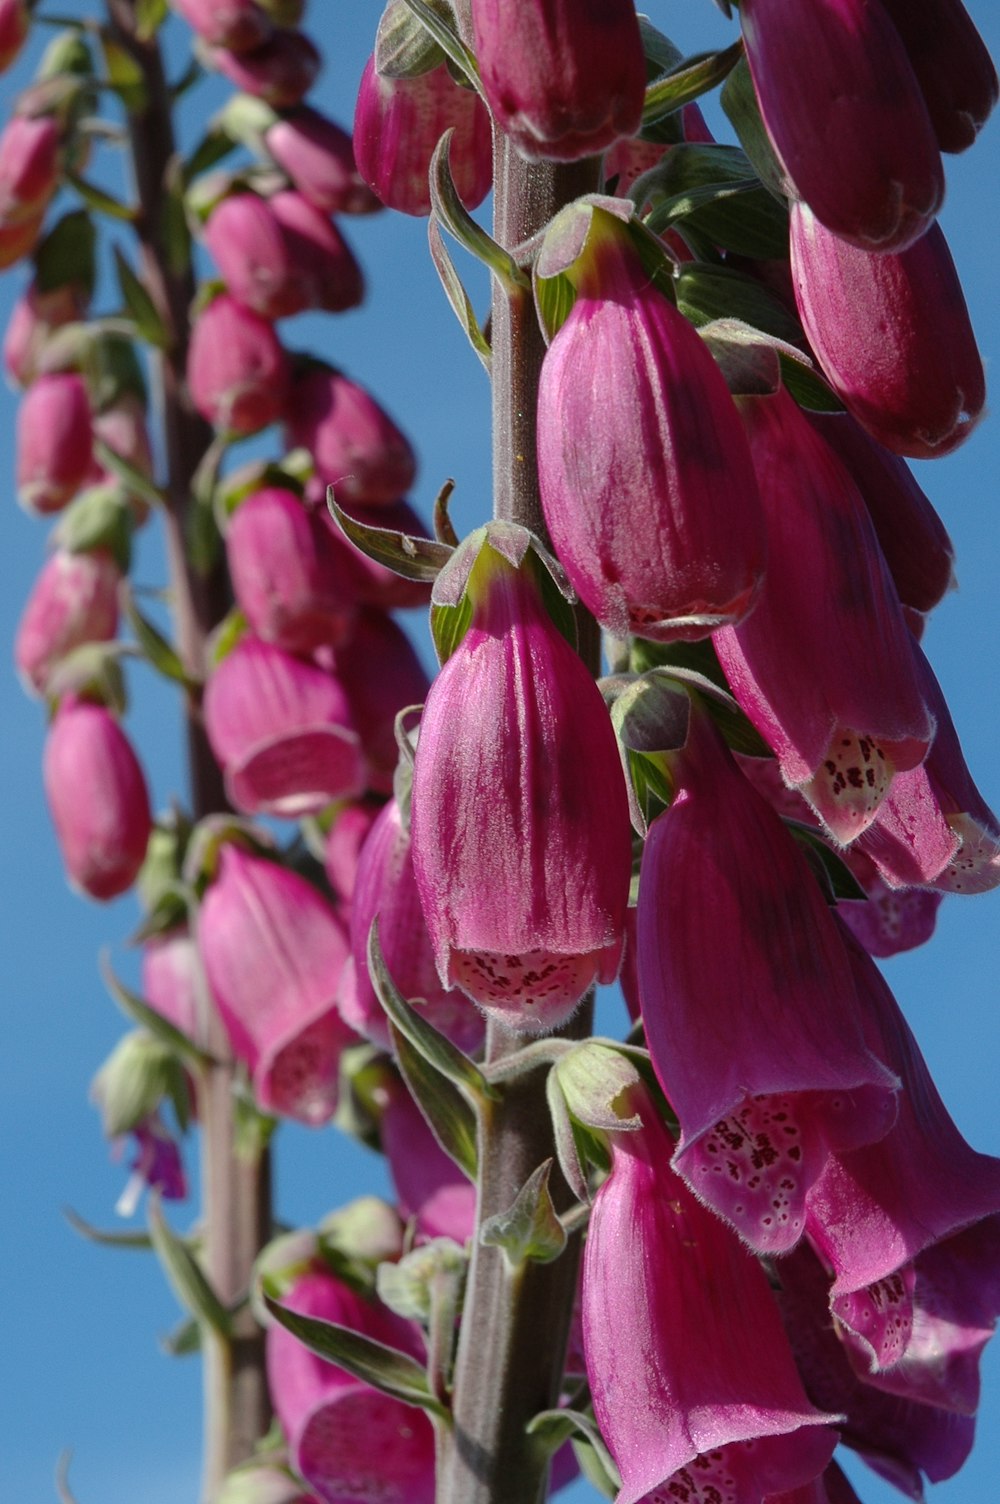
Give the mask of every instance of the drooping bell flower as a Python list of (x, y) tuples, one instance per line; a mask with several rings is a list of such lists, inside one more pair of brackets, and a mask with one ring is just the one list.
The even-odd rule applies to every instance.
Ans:
[(309, 289), (297, 275), (290, 247), (268, 201), (255, 193), (241, 192), (224, 197), (213, 210), (205, 226), (204, 243), (220, 271), (228, 292), (237, 302), (269, 321), (299, 313), (309, 306)]
[(825, 1469), (837, 1438), (824, 1414), (807, 1401), (764, 1271), (729, 1228), (699, 1202), (670, 1167), (671, 1142), (644, 1090), (633, 1087), (628, 1105), (641, 1117), (640, 1128), (611, 1134), (612, 1171), (594, 1197), (584, 1254), (582, 1297), (586, 1365), (596, 1418), (623, 1480), (615, 1504), (648, 1504), (648, 1500), (723, 1497), (735, 1504), (759, 1504), (762, 1497), (804, 1484)]
[(932, 747), (921, 765), (897, 777), (875, 820), (861, 838), (860, 845), (890, 887), (930, 884), (946, 893), (974, 893), (987, 891), (1000, 884), (1000, 821), (983, 798), (966, 763), (947, 703), (930, 665), (915, 642), (911, 646), (919, 679), (937, 725)]
[(354, 599), (349, 578), (328, 529), (292, 492), (278, 487), (265, 487), (242, 500), (230, 520), (226, 536), (226, 551), (236, 599), (254, 634), (292, 653), (308, 653), (321, 646), (340, 644), (350, 633), (355, 615)]
[(0, 72), (6, 71), (12, 64), (20, 52), (28, 33), (30, 18), (26, 0), (0, 0)]
[(343, 312), (360, 304), (364, 296), (364, 281), (362, 271), (346, 241), (328, 215), (317, 209), (304, 196), (293, 190), (284, 190), (272, 195), (269, 206), (289, 247), (296, 273), (307, 290), (310, 306), (332, 313)]
[(837, 841), (847, 844), (870, 824), (896, 773), (919, 765), (933, 737), (934, 721), (913, 667), (910, 635), (863, 501), (845, 468), (812, 428), (790, 396), (783, 389), (772, 396), (740, 398), (768, 526), (768, 573), (753, 613), (738, 625), (717, 631), (713, 642), (734, 696), (777, 755), (785, 783), (800, 790)]
[(475, 1187), (439, 1145), (419, 1108), (403, 1082), (391, 1077), (379, 1091), (383, 1101), (379, 1127), (381, 1142), (396, 1191), (400, 1215), (405, 1219), (414, 1218), (417, 1231), (423, 1238), (450, 1237), (462, 1245), (473, 1236), (475, 1225)]
[(354, 503), (373, 505), (397, 501), (413, 484), (417, 463), (409, 442), (368, 391), (336, 370), (315, 367), (294, 380), (287, 409), (286, 431), (290, 445), (306, 447), (312, 454), (321, 485), (334, 487), (338, 503), (350, 509)]
[(349, 641), (332, 653), (333, 672), (347, 696), (351, 718), (364, 746), (369, 790), (390, 794), (399, 754), (395, 734), (395, 717), (407, 706), (423, 704), (429, 688), (428, 677), (409, 638), (387, 613), (366, 606), (358, 612)]
[(970, 146), (998, 100), (998, 75), (988, 52), (961, 0), (881, 0), (903, 41), (911, 65), (918, 80), (942, 152), (960, 152)]
[(632, 0), (526, 0), (515, 6), (500, 0), (474, 0), (471, 7), (475, 50), (484, 92), (496, 121), (526, 159), (570, 161), (600, 153), (618, 138), (638, 133), (646, 84), (644, 49)]
[(349, 944), (341, 921), (320, 893), (308, 881), (272, 862), (250, 856), (231, 844), (222, 848), (219, 870), (200, 907), (197, 936), (206, 976), (235, 1054), (250, 1070), (256, 1100), (263, 1110), (319, 1127), (330, 1119), (337, 1106), (340, 1052), (355, 1038), (334, 1007), (337, 987)]
[(318, 811), (332, 800), (360, 793), (364, 783), (362, 751), (343, 689), (329, 673), (264, 641), (245, 637), (210, 675), (204, 698), (205, 727), (213, 752), (224, 770), (228, 795), (235, 807), (247, 814), (262, 813), (293, 819)]
[(44, 787), (70, 886), (98, 900), (109, 900), (126, 891), (134, 881), (145, 856), (151, 827), (149, 797), (142, 768), (124, 732), (106, 707), (67, 695), (61, 702), (48, 732), (43, 759)]
[(873, 863), (856, 844), (841, 857), (865, 890), (866, 896), (864, 900), (842, 899), (838, 901), (837, 912), (858, 942), (871, 956), (886, 957), (912, 949), (927, 942), (934, 932), (938, 910), (945, 895), (928, 889), (915, 887), (893, 888), (884, 882)]
[(152, 1008), (189, 1038), (197, 1042), (199, 1037), (199, 1008), (198, 1004), (199, 964), (195, 942), (186, 926), (151, 938), (143, 945), (141, 979), (142, 995)]
[(81, 319), (85, 314), (88, 300), (83, 289), (75, 284), (66, 284), (43, 292), (34, 280), (14, 305), (3, 341), (3, 362), (6, 373), (14, 384), (26, 388), (40, 373), (40, 362), (45, 345), (52, 333), (66, 324)]
[(342, 916), (349, 922), (360, 852), (381, 809), (381, 803), (373, 799), (346, 802), (338, 807), (333, 824), (328, 834), (324, 858), (324, 869), (331, 888), (340, 905)]
[(382, 808), (359, 855), (351, 912), (351, 946), (354, 963), (353, 1009), (349, 1012), (341, 1005), (348, 1022), (362, 1034), (388, 1051), (392, 1049), (388, 1020), (376, 994), (368, 969), (367, 954), (370, 927), (377, 916), (380, 942), (386, 966), (397, 988), (436, 1028), (466, 1053), (475, 1053), (483, 1041), (484, 1020), (463, 992), (441, 986), (414, 876), (410, 835), (395, 798)]
[(799, 0), (748, 0), (739, 8), (744, 45), (760, 109), (770, 141), (795, 192), (829, 230), (856, 245), (875, 251), (900, 250), (924, 233), (940, 206), (944, 191), (944, 175), (938, 146), (924, 99), (900, 37), (881, 4), (860, 0), (829, 0), (822, 4), (802, 5)]
[(361, 176), (384, 205), (410, 215), (426, 216), (431, 208), (428, 180), (431, 157), (444, 131), (455, 130), (450, 149), (450, 169), (460, 197), (470, 210), (481, 204), (492, 184), (492, 135), (490, 115), (476, 91), (457, 85), (445, 64), (411, 78), (382, 77), (376, 71), (374, 58), (369, 59), (362, 76), (354, 115), (354, 153)]
[(933, 609), (954, 584), (954, 547), (941, 519), (904, 461), (878, 443), (847, 413), (827, 414), (811, 413), (808, 418), (846, 466), (864, 500), (901, 603), (923, 614)]
[(7, 121), (0, 134), (0, 224), (7, 228), (35, 220), (43, 211), (58, 187), (61, 134), (58, 120), (49, 114), (32, 117), (16, 115)]
[[(434, 1435), (426, 1413), (385, 1395), (314, 1354), (278, 1323), (267, 1331), (267, 1371), (269, 1387), (295, 1470), (325, 1504), (365, 1504), (377, 1498), (380, 1504), (434, 1504)], [(373, 1300), (369, 1301), (318, 1265), (297, 1279), (282, 1303), (295, 1312), (350, 1328), (382, 1344), (422, 1359), (422, 1343), (416, 1328)]]
[(805, 1224), (807, 1192), (836, 1148), (881, 1138), (894, 1120), (896, 1078), (864, 1039), (860, 1008), (842, 941), (806, 862), (778, 817), (740, 773), (705, 711), (692, 705), (686, 747), (671, 756), (675, 800), (652, 822), (643, 852), (637, 919), (638, 978), (647, 1042), (658, 1077), (679, 1121), (681, 1133), (674, 1164), (700, 1198), (731, 1222), (749, 1246), (760, 1252), (780, 1253), (796, 1245)]
[(118, 620), (118, 588), (121, 577), (117, 564), (105, 550), (76, 553), (58, 550), (51, 555), (37, 579), (22, 614), (15, 639), (14, 657), (19, 674), (34, 693), (43, 694), (50, 674), (60, 660), (83, 643), (109, 641), (115, 636)]
[(544, 357), (539, 387), (537, 445), (541, 499), (553, 546), (580, 597), (605, 628), (620, 638), (632, 633), (662, 641), (702, 638), (723, 624), (739, 621), (751, 608), (762, 579), (766, 549), (765, 527), (749, 447), (725, 380), (700, 335), (650, 282), (626, 228), (609, 213), (595, 208), (583, 253), (567, 272), (578, 288), (578, 298)]
[[(614, 979), (620, 963), (631, 858), (627, 797), (617, 746), (606, 708), (593, 680), (545, 611), (533, 581), (489, 542), (483, 542), (466, 583), (472, 611), (470, 628), (431, 686), (422, 718), (412, 792), (412, 853), (418, 888), (443, 985), (458, 985), (505, 1027), (528, 1032), (553, 1028), (569, 1016), (593, 982)], [(527, 543), (522, 530), (509, 527), (486, 535), (522, 561)]]
[[(306, 487), (306, 495), (316, 508), (321, 522), (328, 530), (343, 568), (351, 582), (351, 593), (358, 603), (388, 611), (430, 606), (431, 586), (423, 581), (407, 579), (362, 552), (351, 543), (330, 515), (326, 503), (325, 486), (314, 478)], [(394, 530), (408, 535), (426, 538), (430, 536), (430, 528), (407, 501), (399, 500), (372, 506), (351, 503), (346, 509), (351, 518), (369, 526)]]
[(228, 295), (221, 295), (199, 313), (193, 327), (188, 356), (187, 380), (195, 406), (205, 419), (219, 429), (241, 435), (253, 433), (282, 417), (286, 410), (289, 381), (288, 360), (270, 323)]
[(870, 434), (892, 452), (920, 459), (948, 454), (970, 435), (982, 414), (986, 396), (984, 371), (961, 286), (943, 232), (935, 222), (916, 243), (899, 252), (875, 253), (851, 245), (824, 227), (805, 204), (792, 204), (790, 224), (790, 252), (797, 307), (802, 323), (822, 370), (851, 413)]
[(276, 28), (266, 43), (251, 50), (235, 53), (224, 48), (212, 49), (211, 64), (227, 77), (238, 89), (263, 100), (277, 110), (285, 110), (298, 105), (317, 79), (322, 67), (322, 57), (312, 41), (303, 33), (294, 29)]
[(86, 388), (81, 377), (72, 372), (40, 376), (22, 397), (17, 416), (17, 481), (19, 502), (30, 511), (44, 514), (62, 509), (83, 484), (91, 464), (92, 446), (91, 410)]
[(272, 33), (272, 25), (264, 10), (253, 0), (170, 0), (171, 5), (207, 43), (236, 52), (258, 47), (269, 40)]
[(295, 188), (321, 211), (328, 214), (367, 214), (381, 209), (381, 203), (365, 182), (357, 168), (351, 136), (337, 124), (309, 107), (301, 106), (276, 121), (265, 133), (265, 143), (270, 154), (291, 180)]

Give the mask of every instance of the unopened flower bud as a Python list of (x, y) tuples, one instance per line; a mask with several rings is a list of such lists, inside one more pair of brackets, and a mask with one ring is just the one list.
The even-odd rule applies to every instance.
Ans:
[(83, 318), (88, 300), (82, 288), (73, 284), (65, 284), (50, 291), (40, 291), (36, 281), (32, 283), (14, 305), (3, 341), (3, 362), (7, 375), (17, 386), (26, 387), (40, 374), (40, 356), (52, 331)]
[(17, 416), (17, 483), (20, 503), (31, 512), (47, 513), (59, 510), (67, 504), (85, 481), (91, 464), (92, 450), (91, 410), (86, 388), (81, 377), (71, 372), (41, 376), (24, 395)]
[(41, 115), (32, 118), (16, 114), (7, 123), (0, 134), (0, 223), (5, 229), (35, 218), (43, 211), (57, 188), (59, 169), (60, 126), (52, 115)]
[(998, 76), (988, 51), (961, 0), (880, 0), (901, 37), (921, 89), (942, 152), (960, 152), (971, 145), (996, 104), (998, 96)]
[(357, 170), (351, 136), (338, 125), (311, 108), (303, 106), (283, 116), (267, 129), (264, 140), (268, 150), (299, 192), (319, 209), (328, 214), (367, 214), (377, 210), (382, 206)]
[(408, 440), (370, 394), (339, 371), (313, 368), (294, 381), (287, 407), (287, 434), (291, 447), (302, 446), (312, 454), (320, 484), (334, 487), (338, 502), (349, 508), (354, 502), (372, 505), (397, 501), (414, 482), (416, 459)]
[(25, 40), (29, 29), (30, 19), (26, 0), (0, 0), (0, 72), (6, 71), (12, 64), (18, 55)]
[(322, 65), (322, 59), (314, 44), (301, 32), (289, 29), (277, 29), (265, 44), (250, 51), (235, 53), (219, 48), (212, 52), (212, 62), (236, 87), (264, 100), (279, 111), (298, 105), (315, 82)]
[(288, 391), (288, 361), (270, 323), (229, 296), (218, 297), (200, 313), (194, 325), (189, 349), (187, 375), (192, 397), (198, 412), (217, 428), (243, 435), (255, 432), (280, 418), (285, 413)]
[(171, 0), (172, 6), (207, 43), (237, 52), (258, 47), (270, 38), (272, 31), (271, 21), (255, 0)]
[(49, 675), (58, 661), (82, 643), (108, 641), (114, 637), (118, 620), (117, 592), (121, 574), (111, 555), (103, 551), (72, 553), (58, 549), (49, 559), (37, 579), (20, 620), (15, 641), (15, 661), (20, 675), (35, 692), (43, 695)]
[(368, 788), (385, 795), (391, 792), (399, 753), (394, 732), (396, 714), (408, 706), (424, 703), (429, 685), (428, 677), (408, 637), (387, 613), (367, 606), (358, 613), (350, 639), (333, 653), (333, 669), (348, 698), (352, 719), (363, 744), (368, 765)]

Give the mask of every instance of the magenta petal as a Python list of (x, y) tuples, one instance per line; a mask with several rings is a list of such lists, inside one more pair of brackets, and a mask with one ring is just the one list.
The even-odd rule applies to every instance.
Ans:
[(400, 1214), (405, 1218), (415, 1217), (417, 1232), (426, 1238), (449, 1236), (462, 1245), (473, 1236), (475, 1224), (475, 1188), (439, 1145), (421, 1112), (404, 1084), (393, 1080), (386, 1088), (387, 1100), (383, 1109), (380, 1126), (381, 1140), (398, 1197)]

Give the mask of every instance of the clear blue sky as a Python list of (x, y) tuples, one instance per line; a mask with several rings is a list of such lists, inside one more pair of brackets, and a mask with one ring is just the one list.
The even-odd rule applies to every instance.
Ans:
[[(59, 1208), (69, 1204), (94, 1223), (111, 1226), (125, 1171), (110, 1162), (86, 1085), (125, 1027), (97, 975), (97, 952), (111, 944), (118, 969), (128, 975), (135, 962), (121, 948), (137, 915), (129, 898), (105, 909), (73, 897), (64, 881), (41, 791), (42, 716), (8, 671), (0, 675), (0, 786), (6, 791), (0, 901), (8, 1043), (0, 1064), (0, 1131), (5, 1150), (2, 1244), (6, 1257), (4, 1355), (7, 1385), (0, 1483), (5, 1498), (29, 1504), (51, 1500), (54, 1462), (64, 1446), (74, 1449), (72, 1483), (80, 1504), (194, 1504), (199, 1470), (200, 1379), (196, 1361), (166, 1359), (156, 1345), (181, 1314), (150, 1255), (102, 1250), (81, 1242), (64, 1223)], [(289, 346), (315, 349), (369, 385), (412, 436), (422, 461), (414, 499), (425, 512), (444, 477), (456, 478), (454, 516), (465, 530), (489, 512), (488, 392), (484, 375), (448, 311), (427, 255), (424, 223), (386, 214), (345, 227), (370, 280), (366, 307), (338, 318), (291, 320), (284, 329)], [(939, 608), (925, 639), (982, 791), (1000, 807), (1000, 529), (997, 524), (1000, 424), (989, 416), (965, 447), (949, 460), (919, 467), (919, 478), (942, 514), (956, 543), (960, 589)], [(946, 901), (931, 945), (887, 964), (887, 972), (954, 1116), (975, 1147), (1000, 1155), (998, 1112), (1000, 896)], [(963, 280), (989, 374), (995, 378), (1000, 337), (996, 274), (1000, 125), (995, 118), (972, 153), (947, 160), (949, 193), (942, 219)], [(331, 1134), (283, 1128), (277, 1152), (278, 1210), (286, 1221), (314, 1222), (333, 1206), (383, 1182), (379, 1160)], [(307, 23), (328, 60), (314, 98), (320, 107), (349, 125), (356, 87), (382, 6), (374, 0), (344, 6), (313, 0)], [(0, 596), (0, 642), (10, 644), (21, 607), (44, 555), (45, 526), (17, 510), (13, 482), (14, 394), (0, 390), (6, 499), (0, 511), (0, 549), (6, 580)], [(162, 808), (182, 782), (177, 718), (168, 694), (141, 668), (132, 671), (131, 729), (147, 763), (156, 803)], [(964, 1472), (931, 1494), (941, 1504), (993, 1504), (1000, 1465), (1000, 1348), (988, 1352), (978, 1446)], [(651, 19), (689, 51), (733, 37), (710, 0), (649, 0)], [(0, 108), (6, 113), (40, 51), (37, 38), (16, 70), (0, 81)], [(987, 0), (969, 6), (995, 56), (1000, 54), (1000, 11)], [(162, 580), (158, 548), (149, 536), (140, 546), (136, 578), (151, 586)], [(188, 113), (214, 111), (227, 91), (213, 83), (192, 94)], [(854, 1479), (866, 1504), (899, 1497), (857, 1468)], [(19, 267), (0, 279), (0, 324), (26, 277)], [(88, 14), (95, 4), (62, 0), (61, 13)], [(572, 1504), (596, 1497), (582, 1484), (562, 1497)], [(481, 307), (483, 281), (469, 274)]]

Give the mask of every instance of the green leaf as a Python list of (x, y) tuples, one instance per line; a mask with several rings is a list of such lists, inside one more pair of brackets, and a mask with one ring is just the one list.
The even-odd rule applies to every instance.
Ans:
[(141, 338), (158, 349), (167, 349), (170, 341), (168, 332), (147, 289), (127, 260), (117, 244), (114, 248), (115, 267), (119, 286), (127, 312), (134, 322)]
[(168, 14), (167, 0), (135, 0), (134, 10), (135, 22), (135, 32), (137, 40), (144, 43), (151, 41)]
[(436, 147), (430, 163), (429, 182), (431, 201), (434, 214), (443, 226), (467, 251), (491, 270), (510, 291), (519, 290), (530, 291), (531, 277), (518, 266), (513, 257), (502, 247), (472, 218), (461, 199), (452, 176), (449, 157), (455, 128), (449, 128), (442, 136)]
[(621, 1480), (614, 1462), (606, 1448), (599, 1429), (593, 1417), (576, 1410), (567, 1408), (539, 1412), (528, 1423), (526, 1429), (529, 1435), (537, 1436), (545, 1441), (547, 1450), (552, 1456), (570, 1436), (580, 1435), (596, 1453), (614, 1484), (615, 1491), (621, 1488)]
[(482, 1245), (501, 1247), (510, 1266), (515, 1269), (528, 1261), (546, 1263), (554, 1261), (563, 1251), (567, 1242), (567, 1234), (556, 1212), (548, 1187), (553, 1162), (551, 1158), (540, 1164), (519, 1190), (515, 1200), (509, 1208), (488, 1218), (481, 1226), (479, 1238)]
[(157, 1197), (151, 1196), (149, 1205), (148, 1218), (151, 1241), (174, 1292), (181, 1303), (199, 1323), (206, 1325), (223, 1337), (230, 1337), (232, 1329), (232, 1321), (229, 1313), (212, 1288), (199, 1264), (184, 1241), (176, 1235), (164, 1218)]
[(132, 1250), (149, 1251), (152, 1247), (152, 1240), (146, 1231), (121, 1231), (117, 1229), (107, 1230), (98, 1228), (84, 1219), (71, 1208), (63, 1208), (63, 1215), (75, 1232), (87, 1240), (102, 1246)]
[(111, 33), (102, 29), (100, 35), (108, 84), (121, 100), (127, 112), (132, 115), (141, 114), (148, 104), (148, 93), (145, 76), (142, 68), (133, 55), (122, 46)]
[(96, 232), (92, 219), (86, 209), (78, 209), (65, 214), (58, 219), (37, 246), (34, 255), (36, 284), (40, 292), (48, 292), (68, 284), (82, 287), (89, 297), (93, 294), (96, 276), (95, 256)]
[(487, 372), (491, 372), (492, 357), (491, 346), (478, 320), (469, 298), (449, 254), (441, 234), (436, 214), (432, 211), (428, 221), (428, 238), (430, 253), (447, 299), (471, 345)]
[(211, 1057), (203, 1051), (186, 1035), (155, 1010), (139, 996), (128, 989), (118, 980), (111, 968), (107, 953), (102, 953), (99, 964), (102, 978), (112, 998), (126, 1016), (146, 1029), (174, 1054), (192, 1066), (198, 1068), (212, 1063)]
[(866, 900), (868, 895), (842, 859), (827, 843), (818, 830), (796, 821), (785, 818), (784, 823), (807, 859), (829, 901), (846, 900)]
[(780, 339), (793, 343), (802, 339), (802, 331), (797, 319), (757, 280), (731, 268), (702, 262), (693, 262), (680, 266), (675, 279), (675, 290), (678, 309), (697, 327), (721, 318), (733, 318)]
[(389, 1023), (393, 1049), (406, 1084), (421, 1110), (441, 1148), (472, 1181), (476, 1179), (478, 1164), (478, 1146), (476, 1116), (467, 1100), (452, 1082), (440, 1074), (394, 1025)]
[(147, 660), (161, 675), (169, 680), (191, 687), (193, 682), (188, 675), (175, 649), (152, 622), (139, 609), (130, 590), (124, 593), (123, 608), (141, 650)]
[(191, 1356), (200, 1353), (202, 1346), (201, 1329), (195, 1318), (187, 1318), (169, 1333), (160, 1339), (160, 1346), (166, 1355), (172, 1357)]
[(421, 20), (428, 31), (461, 75), (481, 93), (478, 66), (474, 55), (465, 45), (455, 29), (444, 20), (441, 12), (435, 5), (424, 0), (405, 0), (405, 4)]
[(354, 519), (337, 504), (334, 493), (335, 487), (329, 487), (328, 506), (331, 514), (346, 537), (362, 553), (408, 579), (419, 581), (433, 582), (454, 551), (451, 547), (433, 540), (359, 522)]
[(421, 1408), (442, 1419), (449, 1418), (449, 1412), (431, 1392), (425, 1371), (412, 1357), (345, 1327), (292, 1311), (265, 1293), (264, 1304), (273, 1317), (313, 1352), (327, 1361), (335, 1364), (363, 1382), (407, 1404)]
[(122, 202), (111, 194), (84, 179), (72, 170), (67, 170), (64, 175), (66, 181), (92, 209), (111, 218), (127, 223), (134, 223), (138, 213), (136, 209)]
[(770, 143), (760, 112), (748, 64), (744, 56), (737, 63), (728, 76), (721, 92), (720, 102), (758, 176), (768, 191), (781, 201), (787, 196), (785, 175)]
[(726, 79), (744, 52), (741, 40), (722, 51), (697, 55), (684, 61), (680, 67), (657, 80), (647, 88), (642, 117), (644, 126), (659, 120), (663, 115), (676, 111), (697, 99)]
[(784, 384), (788, 391), (802, 407), (819, 412), (843, 412), (845, 407), (821, 374), (804, 361), (779, 352), (779, 359)]
[(217, 124), (210, 126), (189, 156), (185, 160), (183, 167), (183, 178), (185, 185), (189, 186), (197, 177), (213, 168), (234, 151), (238, 143), (227, 131)]

